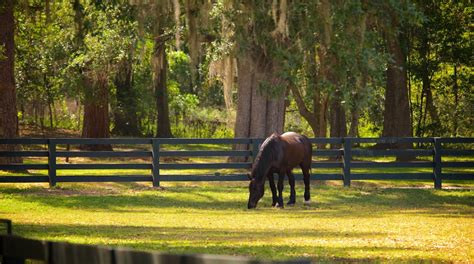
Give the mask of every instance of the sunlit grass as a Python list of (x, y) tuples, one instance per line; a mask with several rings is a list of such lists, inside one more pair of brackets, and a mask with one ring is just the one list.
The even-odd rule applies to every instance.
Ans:
[[(268, 191), (256, 210), (245, 210), (248, 196), (246, 183), (163, 183), (165, 190), (149, 188), (149, 184), (122, 184), (118, 183), (84, 184), (65, 183), (51, 190), (44, 184), (0, 184), (0, 217), (12, 219), (14, 223), (14, 232), (19, 235), (35, 238), (78, 243), (123, 246), (146, 250), (157, 250), (175, 253), (201, 253), (247, 255), (268, 259), (283, 259), (299, 257), (310, 257), (318, 261), (356, 260), (361, 261), (454, 261), (469, 262), (474, 260), (474, 251), (471, 246), (474, 242), (474, 190), (394, 189), (378, 188), (386, 186), (360, 183), (356, 187), (346, 188), (338, 186), (323, 185), (318, 181), (312, 181), (313, 205), (302, 206), (302, 185), (297, 187), (297, 206), (278, 209), (270, 207), (271, 199)], [(289, 193), (286, 186), (285, 201)]]

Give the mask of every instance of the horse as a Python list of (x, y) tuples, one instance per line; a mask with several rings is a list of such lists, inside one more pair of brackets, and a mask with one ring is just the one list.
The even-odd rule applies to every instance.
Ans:
[[(283, 208), (283, 199), (282, 195), (285, 173), (288, 177), (290, 188), (290, 197), (287, 205), (294, 205), (296, 201), (295, 184), (295, 178), (292, 172), (293, 168), (299, 165), (301, 167), (304, 177), (305, 190), (304, 195), (305, 204), (310, 204), (310, 173), (312, 154), (312, 147), (311, 143), (307, 137), (293, 132), (287, 132), (281, 135), (274, 133), (265, 140), (261, 146), (252, 166), (251, 172), (248, 176), (250, 181), (249, 188), (249, 194), (248, 209), (256, 208), (258, 201), (264, 196), (264, 191), (265, 179), (268, 178), (270, 187), (272, 192), (272, 206)], [(273, 173), (279, 173), (278, 184), (278, 197), (274, 179)]]

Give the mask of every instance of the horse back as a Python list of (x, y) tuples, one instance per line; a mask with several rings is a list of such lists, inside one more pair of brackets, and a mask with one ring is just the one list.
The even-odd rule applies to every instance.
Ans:
[(286, 160), (287, 166), (291, 169), (302, 163), (311, 163), (312, 148), (311, 144), (309, 140), (306, 136), (298, 134), (294, 132), (288, 132), (281, 135), (280, 138), (284, 145), (285, 152), (284, 156), (284, 160)]

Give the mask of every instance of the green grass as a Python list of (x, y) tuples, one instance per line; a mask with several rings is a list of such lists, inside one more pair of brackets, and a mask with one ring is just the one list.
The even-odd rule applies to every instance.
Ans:
[[(192, 184), (188, 183), (165, 183), (164, 190), (150, 188), (148, 184), (62, 184), (58, 187), (50, 189), (44, 184), (0, 184), (0, 218), (13, 219), (15, 233), (26, 237), (78, 243), (122, 246), (146, 250), (157, 250), (175, 253), (208, 253), (215, 254), (248, 255), (266, 259), (283, 259), (305, 257), (324, 262), (341, 261), (381, 261), (398, 262), (403, 261), (474, 262), (474, 191), (472, 182), (463, 183), (470, 189), (456, 189), (440, 190), (413, 188), (384, 188), (393, 185), (388, 181), (359, 182), (350, 188), (342, 188), (339, 182), (324, 184), (315, 180), (312, 185), (313, 205), (302, 206), (302, 186), (297, 185), (298, 205), (282, 209), (270, 208), (271, 200), (268, 189), (257, 210), (246, 210), (248, 191), (245, 183)], [(286, 186), (285, 199), (289, 193)], [(409, 181), (400, 181), (409, 186)]]

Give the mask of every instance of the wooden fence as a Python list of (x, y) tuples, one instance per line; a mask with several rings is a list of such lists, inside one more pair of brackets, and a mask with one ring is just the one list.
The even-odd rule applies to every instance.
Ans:
[[(219, 169), (249, 169), (252, 162), (187, 163), (163, 162), (166, 158), (175, 157), (244, 157), (251, 161), (255, 156), (263, 139), (191, 139), (131, 138), (87, 139), (75, 138), (39, 139), (25, 138), (0, 139), (0, 144), (21, 145), (28, 150), (8, 151), (0, 151), (0, 157), (45, 157), (48, 163), (0, 164), (0, 170), (16, 171), (35, 170), (48, 170), (48, 175), (34, 175), (20, 176), (13, 173), (0, 177), (0, 183), (39, 182), (49, 182), (51, 187), (61, 182), (152, 182), (153, 186), (159, 186), (162, 181), (247, 181), (245, 173), (220, 174)], [(312, 161), (312, 179), (323, 180), (342, 180), (345, 186), (350, 186), (352, 180), (386, 180), (390, 179), (415, 180), (432, 180), (435, 188), (442, 188), (442, 180), (474, 180), (474, 151), (472, 147), (474, 138), (311, 138), (312, 144), (337, 146), (331, 149), (319, 149), (313, 147), (313, 158), (327, 157), (325, 161)], [(138, 175), (67, 175), (57, 176), (57, 170), (90, 170), (93, 169), (135, 169), (150, 170), (150, 174)], [(149, 163), (132, 163), (128, 162), (111, 164), (103, 163), (72, 164), (68, 163), (58, 163), (58, 159), (71, 157), (100, 158), (149, 158)], [(119, 151), (69, 151), (69, 145), (103, 144), (140, 146), (145, 150)], [(162, 146), (191, 145), (204, 145), (203, 144), (224, 145), (245, 144), (249, 150), (170, 150)], [(165, 169), (181, 170), (192, 169), (212, 169), (217, 171), (213, 174), (184, 175), (167, 175), (160, 172)], [(384, 173), (380, 168), (423, 168), (426, 172)], [(362, 148), (363, 144), (382, 144), (386, 146), (401, 144), (409, 148), (401, 149)], [(375, 162), (374, 158), (384, 156), (398, 157), (400, 161), (406, 159), (410, 161)], [(317, 170), (324, 168), (340, 169), (340, 173), (322, 173)], [(442, 171), (446, 168), (461, 168), (462, 173), (447, 173)], [(34, 150), (28, 145), (40, 145), (47, 146), (47, 150)], [(352, 170), (369, 169), (379, 168), (378, 171), (362, 173)], [(462, 161), (442, 160), (448, 157), (463, 157)], [(297, 179), (301, 180), (301, 174), (296, 174)]]
[(242, 264), (287, 263), (302, 264), (311, 263), (310, 259), (303, 259), (283, 261), (271, 261), (259, 260), (249, 257), (197, 254), (185, 254), (179, 255), (156, 252), (150, 252), (140, 251), (123, 248), (114, 248), (102, 246), (73, 244), (62, 242), (56, 242), (37, 240), (8, 235), (0, 235), (0, 263), (5, 264), (14, 264), (25, 263), (25, 260), (29, 260), (42, 261), (42, 263), (61, 264), (79, 264), (83, 263), (92, 264), (190, 264), (217, 264), (221, 263), (228, 264)]

